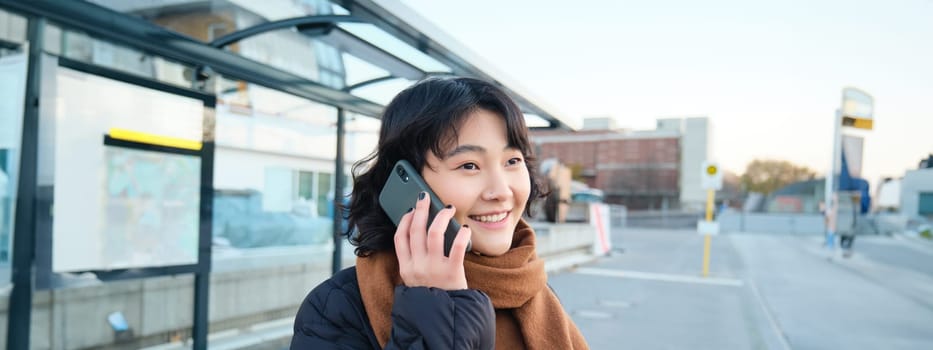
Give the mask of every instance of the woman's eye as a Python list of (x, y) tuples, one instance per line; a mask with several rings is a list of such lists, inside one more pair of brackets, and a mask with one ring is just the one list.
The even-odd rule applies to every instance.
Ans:
[(465, 170), (477, 170), (478, 168), (478, 166), (474, 163), (467, 163), (462, 165), (459, 167)]
[(517, 157), (513, 158), (512, 158), (506, 163), (509, 165), (515, 165), (521, 163), (523, 160), (521, 158)]

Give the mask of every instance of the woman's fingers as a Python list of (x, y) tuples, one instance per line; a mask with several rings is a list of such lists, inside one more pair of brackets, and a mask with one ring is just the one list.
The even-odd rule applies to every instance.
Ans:
[(412, 256), (422, 256), (427, 253), (426, 240), (426, 229), (430, 205), (430, 198), (425, 192), (421, 192), (415, 206), (413, 213), (411, 226), (409, 230), (408, 229)]
[(463, 227), (454, 241), (450, 258), (444, 258), (444, 245), (446, 229), (455, 212), (455, 208), (449, 206), (438, 212), (432, 222), (428, 223), (428, 219), (430, 211), (430, 199), (426, 193), (422, 193), (413, 210), (403, 216), (399, 223), (395, 237), (396, 251), (399, 261), (400, 274), (405, 285), (412, 287), (424, 286), (433, 287), (449, 290), (457, 290), (467, 288), (463, 265), (464, 254), (471, 235), (469, 228)]
[(400, 263), (404, 263), (410, 260), (411, 258), (410, 236), (409, 232), (412, 220), (412, 209), (409, 209), (408, 213), (404, 214), (400, 220), (397, 229), (394, 239), (395, 244), (396, 254)]
[(427, 252), (433, 256), (443, 256), (444, 250), (446, 231), (450, 221), (454, 214), (456, 209), (449, 205), (438, 212), (430, 226), (427, 236)]
[(466, 225), (462, 225), (452, 245), (449, 257), (452, 264), (456, 266), (463, 266), (466, 250), (471, 238), (472, 230)]

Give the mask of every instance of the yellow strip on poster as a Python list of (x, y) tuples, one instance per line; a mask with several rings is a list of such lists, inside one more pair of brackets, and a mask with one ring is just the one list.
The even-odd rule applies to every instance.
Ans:
[(200, 151), (202, 148), (202, 143), (197, 141), (151, 134), (118, 128), (111, 128), (109, 131), (109, 136), (114, 139), (147, 144), (169, 147)]

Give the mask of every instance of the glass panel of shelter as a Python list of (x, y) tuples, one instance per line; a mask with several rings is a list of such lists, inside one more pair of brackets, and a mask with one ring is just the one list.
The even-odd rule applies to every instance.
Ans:
[[(333, 161), (336, 153), (336, 108), (244, 81), (213, 77), (208, 86), (218, 96), (216, 133), (214, 243), (241, 248), (325, 244), (331, 237), (331, 220), (333, 192)], [(193, 68), (130, 48), (102, 40), (48, 23), (44, 51), (77, 61), (97, 65), (186, 88), (192, 86), (189, 77)], [(298, 201), (300, 197), (296, 184), (300, 171), (312, 171), (316, 176), (309, 203), (313, 203), (312, 209), (303, 209)], [(268, 174), (281, 174), (283, 170), (295, 184), (267, 186), (267, 181), (244, 180), (252, 176), (262, 179)], [(255, 227), (263, 220), (296, 227), (271, 230), (278, 232), (257, 240), (263, 233)], [(226, 220), (232, 217), (239, 218), (241, 222), (236, 236)], [(254, 210), (257, 216), (232, 215), (224, 210)], [(271, 191), (284, 203), (274, 203), (261, 197)], [(252, 42), (258, 43), (267, 38), (257, 37), (242, 43), (248, 50)], [(343, 85), (344, 77), (333, 78), (333, 85)], [(341, 62), (339, 56), (333, 51), (330, 63)], [(314, 74), (315, 63), (305, 62), (310, 69), (307, 74)], [(252, 154), (251, 162), (240, 158), (243, 154)], [(283, 221), (282, 215), (302, 218)], [(287, 32), (268, 34), (280, 38)], [(279, 215), (279, 219), (268, 219), (269, 214)], [(247, 171), (230, 167), (252, 167)], [(4, 226), (12, 226), (4, 220)]]
[(64, 29), (53, 23), (48, 23), (45, 30), (44, 51), (51, 54), (81, 62), (113, 69), (179, 87), (190, 88), (192, 84), (190, 78), (194, 67), (192, 67), (157, 56), (151, 55), (138, 50), (95, 38), (79, 31)]
[[(0, 298), (8, 298), (7, 289), (10, 285), (10, 279), (12, 252), (12, 243), (20, 159), (21, 155), (22, 127), (27, 65), (26, 40), (26, 18), (0, 9)], [(6, 339), (0, 339), (5, 344)]]
[[(325, 244), (331, 236), (331, 220), (333, 192), (333, 163), (336, 141), (336, 108), (244, 81), (213, 77), (208, 84), (218, 97), (216, 134), (214, 240), (215, 244), (244, 248)], [(106, 67), (182, 87), (190, 88), (191, 67), (92, 37), (80, 32), (63, 28), (50, 23), (46, 32), (45, 51), (78, 61)], [(301, 207), (298, 186), (279, 184), (269, 186), (267, 181), (252, 181), (253, 185), (236, 182), (255, 173), (259, 179), (284, 172), (295, 184), (300, 171), (313, 171), (322, 184), (312, 187), (311, 209)], [(298, 227), (276, 229), (277, 234), (265, 234), (256, 229), (262, 220)], [(229, 214), (225, 210), (252, 210), (256, 216)], [(254, 162), (237, 159), (243, 152), (258, 155)], [(266, 38), (260, 37), (245, 40), (244, 47), (249, 48), (252, 42), (259, 43)], [(235, 225), (228, 223), (225, 218), (240, 218), (239, 228), (227, 228)], [(231, 170), (229, 166), (252, 167), (252, 171)], [(299, 216), (303, 219), (283, 220), (282, 215)], [(314, 74), (314, 61), (308, 65), (307, 75)], [(334, 85), (342, 85), (344, 78), (334, 78)], [(284, 31), (267, 34), (280, 38)], [(278, 219), (263, 218), (270, 214), (279, 215)], [(329, 63), (342, 61), (337, 54)], [(279, 200), (263, 199), (264, 194)]]
[[(238, 255), (248, 254), (251, 248), (275, 248), (287, 256), (290, 247), (320, 246), (329, 247), (332, 235), (332, 212), (334, 159), (336, 155), (336, 108), (246, 82), (219, 77), (212, 83), (217, 89), (217, 141), (215, 153), (215, 204), (214, 229), (215, 245), (222, 245), (226, 251), (236, 250)], [(224, 259), (224, 252), (219, 252), (215, 257)]]

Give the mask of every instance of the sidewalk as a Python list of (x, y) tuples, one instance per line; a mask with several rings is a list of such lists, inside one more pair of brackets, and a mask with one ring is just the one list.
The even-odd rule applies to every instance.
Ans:
[(890, 236), (893, 237), (891, 238), (903, 241), (922, 246), (933, 251), (933, 240), (921, 237), (917, 235), (901, 233), (896, 233)]

